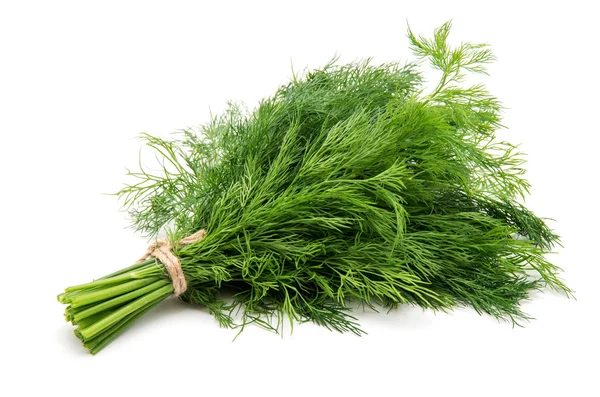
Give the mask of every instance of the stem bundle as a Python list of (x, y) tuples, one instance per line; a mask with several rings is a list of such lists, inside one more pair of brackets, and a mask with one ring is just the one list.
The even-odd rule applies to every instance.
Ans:
[(171, 295), (173, 291), (172, 283), (165, 275), (161, 265), (152, 259), (133, 266), (89, 283), (66, 288), (65, 292), (58, 296), (59, 302), (70, 305), (65, 309), (65, 319), (77, 327), (75, 333), (93, 355), (99, 351), (120, 334), (134, 321), (143, 314)]

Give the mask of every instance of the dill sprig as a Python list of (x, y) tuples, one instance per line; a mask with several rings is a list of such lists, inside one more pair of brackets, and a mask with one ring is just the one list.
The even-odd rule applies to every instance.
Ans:
[[(501, 127), (501, 105), (482, 85), (464, 86), (466, 73), (486, 73), (485, 65), (495, 60), (487, 45), (465, 43), (453, 48), (448, 43), (450, 22), (436, 29), (431, 40), (407, 31), (412, 51), (442, 73), (439, 83), (430, 93), (424, 90), (420, 62), (375, 65), (369, 59), (340, 66), (336, 58), (320, 69), (297, 75), (249, 113), (234, 104), (222, 115), (196, 130), (186, 130), (169, 140), (145, 134), (142, 139), (160, 158), (161, 172), (151, 172), (143, 167), (129, 174), (135, 181), (118, 192), (131, 216), (135, 229), (153, 237), (166, 228), (172, 241), (206, 228), (207, 237), (193, 244), (175, 249), (188, 282), (188, 290), (181, 297), (184, 301), (205, 306), (223, 326), (243, 328), (251, 322), (279, 332), (286, 318), (290, 323), (311, 321), (336, 331), (363, 332), (349, 310), (349, 301), (376, 309), (409, 304), (444, 311), (463, 305), (516, 324), (527, 317), (518, 304), (533, 290), (549, 287), (572, 294), (556, 275), (561, 271), (544, 257), (560, 240), (546, 224), (520, 203), (530, 188), (524, 177), (524, 160), (514, 145), (496, 140), (495, 132)], [(65, 317), (79, 327), (76, 332), (93, 354), (98, 351), (143, 313), (173, 293), (162, 265), (151, 260), (85, 285), (68, 288), (58, 299), (69, 304)]]

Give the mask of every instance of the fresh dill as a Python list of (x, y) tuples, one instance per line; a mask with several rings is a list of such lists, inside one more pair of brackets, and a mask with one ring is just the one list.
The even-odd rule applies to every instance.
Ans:
[[(241, 327), (253, 323), (279, 332), (283, 324), (310, 321), (336, 331), (363, 332), (349, 310), (349, 301), (377, 309), (409, 304), (445, 311), (461, 305), (515, 323), (528, 318), (518, 305), (532, 291), (546, 286), (572, 294), (556, 275), (561, 271), (544, 257), (560, 239), (544, 222), (520, 203), (530, 187), (524, 176), (524, 162), (515, 145), (497, 140), (495, 133), (501, 126), (501, 104), (482, 85), (464, 86), (466, 73), (486, 73), (485, 65), (495, 60), (488, 46), (464, 43), (454, 48), (448, 44), (449, 22), (436, 29), (431, 40), (408, 32), (411, 50), (441, 72), (440, 81), (431, 92), (424, 91), (419, 62), (374, 65), (369, 59), (339, 66), (336, 58), (322, 68), (294, 78), (249, 113), (233, 105), (222, 115), (196, 130), (186, 130), (169, 140), (143, 134), (144, 143), (156, 152), (163, 168), (156, 174), (141, 168), (129, 174), (133, 181), (118, 193), (128, 209), (137, 230), (153, 237), (167, 227), (172, 242), (205, 228), (208, 235), (196, 243), (175, 249), (189, 285), (181, 300), (205, 306), (224, 327)], [(150, 260), (88, 284), (68, 288), (58, 299), (69, 306), (65, 317), (79, 327), (76, 333), (95, 354), (142, 314), (174, 292), (160, 263)]]

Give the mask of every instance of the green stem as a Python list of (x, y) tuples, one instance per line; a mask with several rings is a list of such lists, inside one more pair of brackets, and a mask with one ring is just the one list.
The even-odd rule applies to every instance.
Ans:
[(107, 275), (101, 278), (102, 279), (110, 278), (118, 276), (123, 274), (135, 272), (135, 271), (146, 267), (150, 267), (150, 265), (155, 265), (157, 261), (153, 258), (133, 265), (129, 267), (128, 267)]
[(138, 297), (146, 294), (171, 283), (167, 280), (160, 280), (151, 284), (133, 291), (106, 301), (88, 308), (78, 313), (74, 314), (73, 318), (75, 322), (78, 322), (85, 318), (108, 309), (130, 301)]
[(67, 294), (79, 291), (96, 287), (110, 285), (114, 284), (118, 284), (124, 281), (129, 280), (133, 278), (131, 274), (124, 274), (115, 277), (98, 279), (88, 283), (69, 287), (65, 289)]
[(90, 341), (86, 342), (84, 340), (84, 347), (88, 348), (91, 354), (96, 354), (119, 335), (123, 332), (136, 320), (155, 306), (163, 300), (162, 298), (154, 301), (148, 304), (142, 309), (129, 315), (112, 327), (107, 330), (103, 333)]
[(128, 315), (136, 311), (141, 309), (148, 304), (156, 300), (162, 300), (169, 296), (173, 291), (172, 285), (166, 285), (153, 292), (146, 295), (124, 306), (90, 326), (80, 331), (81, 336), (87, 341), (99, 334), (106, 329), (121, 320)]
[(151, 261), (145, 261), (101, 278), (88, 283), (68, 287), (65, 289), (65, 293), (59, 295), (57, 299), (63, 303), (70, 303), (68, 302), (62, 302), (68, 299), (76, 292), (97, 287), (120, 283), (127, 280), (133, 279), (137, 279), (156, 275), (161, 273), (161, 268)]
[(110, 309), (108, 310), (107, 310), (85, 318), (76, 322), (74, 321), (71, 323), (81, 329), (83, 329), (102, 319), (102, 318), (115, 311), (117, 309)]
[(94, 291), (76, 296), (71, 301), (71, 307), (76, 308), (96, 302), (103, 301), (135, 290), (160, 280), (158, 277), (154, 277), (138, 280), (136, 280), (121, 284), (111, 287)]

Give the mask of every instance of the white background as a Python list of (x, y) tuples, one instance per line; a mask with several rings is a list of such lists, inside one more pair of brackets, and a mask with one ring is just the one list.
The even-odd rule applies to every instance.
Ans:
[[(57, 395), (109, 396), (134, 395), (315, 395), (599, 396), (598, 278), (598, 182), (599, 105), (597, 12), (592, 1), (549, 2), (413, 1), (326, 2), (305, 0), (293, 2), (228, 1), (196, 2), (0, 2), (0, 144), (2, 269), (0, 347), (0, 394), (4, 396)], [(66, 286), (91, 280), (128, 264), (145, 250), (146, 241), (131, 231), (115, 197), (105, 195), (123, 186), (125, 166), (135, 166), (140, 142), (135, 137), (142, 131), (162, 135), (207, 121), (210, 109), (217, 114), (228, 100), (242, 100), (252, 106), (290, 78), (292, 62), (297, 69), (321, 66), (337, 52), (344, 61), (373, 56), (376, 62), (410, 58), (405, 33), (408, 20), (415, 32), (427, 35), (449, 18), (454, 20), (453, 41), (489, 42), (498, 58), (484, 82), (506, 105), (504, 136), (527, 152), (532, 195), (527, 204), (540, 216), (556, 218), (553, 225), (565, 244), (552, 259), (564, 268), (563, 279), (576, 291), (577, 301), (550, 293), (534, 295), (523, 309), (537, 319), (520, 329), (464, 309), (447, 315), (407, 307), (388, 314), (357, 313), (368, 336), (339, 335), (307, 323), (282, 337), (251, 326), (234, 342), (235, 331), (221, 329), (207, 311), (170, 300), (147, 315), (97, 356), (88, 355), (73, 335), (54, 296)]]

